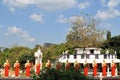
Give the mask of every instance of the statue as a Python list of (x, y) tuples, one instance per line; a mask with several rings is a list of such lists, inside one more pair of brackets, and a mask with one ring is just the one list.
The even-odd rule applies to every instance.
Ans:
[(26, 71), (25, 69), (26, 73), (26, 78), (29, 78), (30, 76), (30, 71), (31, 65), (28, 59), (26, 63), (25, 64)]
[[(42, 60), (43, 54), (41, 50), (40, 51), (40, 47), (36, 53), (35, 51), (35, 65), (39, 63), (38, 62), (40, 63), (40, 67), (39, 67), (41, 71), (42, 67)], [(35, 73), (37, 71), (35, 67)]]
[(6, 60), (6, 62), (4, 64), (4, 76), (5, 78), (9, 77), (9, 74), (10, 64), (8, 60)]
[(20, 64), (17, 59), (15, 64), (14, 62), (14, 64), (15, 76), (16, 77), (18, 77), (19, 76)]
[(94, 60), (92, 65), (93, 69), (93, 76), (96, 77), (97, 75), (97, 70), (98, 66), (96, 62), (96, 60)]
[(106, 77), (107, 73), (106, 74), (107, 65), (105, 61), (106, 60), (103, 60), (102, 67), (102, 76), (105, 77)]
[(83, 69), (84, 73), (84, 76), (88, 76), (88, 75), (89, 63), (88, 65), (87, 61), (86, 59), (83, 65), (84, 67), (84, 71)]
[(116, 69), (116, 65), (114, 61), (115, 60), (112, 60), (111, 65), (111, 73), (112, 77), (115, 77)]

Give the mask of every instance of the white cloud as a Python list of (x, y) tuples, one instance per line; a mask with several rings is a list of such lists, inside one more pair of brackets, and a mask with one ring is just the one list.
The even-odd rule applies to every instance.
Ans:
[(35, 0), (3, 0), (3, 3), (8, 7), (10, 11), (14, 12), (16, 7), (23, 8), (24, 7), (28, 7), (26, 6), (35, 4)]
[(108, 2), (104, 0), (102, 0), (102, 4), (103, 4), (108, 8), (105, 10), (98, 10), (96, 16), (95, 17), (100, 19), (103, 20), (111, 19), (117, 17), (119, 17), (120, 15), (120, 10), (118, 8), (120, 5), (120, 0), (109, 0)]
[(118, 6), (119, 6), (120, 2), (120, 0), (109, 0), (108, 4), (106, 5), (110, 8), (114, 8)]
[(58, 19), (57, 21), (60, 23), (67, 23), (68, 21), (69, 20), (65, 17), (63, 16), (65, 15), (61, 14)]
[(106, 4), (106, 0), (101, 0), (103, 6), (104, 5)]
[(117, 17), (118, 16), (120, 16), (120, 11), (119, 11), (116, 9), (109, 9), (105, 11), (98, 10), (96, 15), (96, 19), (97, 18), (104, 20), (105, 20)]
[(88, 2), (82, 2), (77, 5), (79, 9), (85, 9), (90, 6), (90, 3)]
[(71, 8), (75, 6), (76, 2), (76, 0), (37, 0), (37, 4), (39, 7), (40, 8), (46, 10), (58, 10), (63, 9), (61, 10)]
[(43, 22), (44, 21), (42, 17), (44, 16), (41, 14), (32, 13), (34, 14), (30, 15), (30, 18), (34, 21), (39, 22)]
[(13, 35), (21, 38), (28, 42), (34, 42), (35, 40), (35, 38), (31, 37), (30, 36), (27, 31), (23, 31), (22, 29), (15, 26), (11, 27), (8, 27), (8, 31), (4, 34), (8, 36), (9, 35)]
[(19, 7), (17, 8), (22, 8), (26, 7), (30, 5), (38, 6), (40, 9), (49, 10), (58, 10), (63, 9), (61, 10), (71, 8), (75, 6), (76, 2), (76, 0), (3, 0), (3, 3), (8, 7), (10, 11), (14, 12), (15, 10), (15, 8)]
[(79, 21), (80, 19), (83, 23), (85, 21), (83, 17), (77, 16), (72, 16), (68, 18), (63, 16), (65, 15), (61, 14), (58, 19), (57, 22), (62, 23), (66, 23), (73, 22), (77, 20), (79, 17)]

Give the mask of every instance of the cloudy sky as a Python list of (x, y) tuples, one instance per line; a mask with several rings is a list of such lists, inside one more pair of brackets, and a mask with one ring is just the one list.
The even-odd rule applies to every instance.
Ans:
[(70, 28), (70, 24), (69, 21), (74, 19), (73, 15), (80, 15), (81, 12), (87, 13), (93, 16), (99, 20), (101, 22), (99, 27), (102, 28), (104, 28), (110, 30), (112, 34), (112, 36), (120, 34), (120, 0), (0, 0), (0, 46), (5, 47), (10, 47), (16, 45), (21, 45), (29, 47), (33, 47), (37, 44), (52, 43), (60, 43), (65, 42), (65, 38)]

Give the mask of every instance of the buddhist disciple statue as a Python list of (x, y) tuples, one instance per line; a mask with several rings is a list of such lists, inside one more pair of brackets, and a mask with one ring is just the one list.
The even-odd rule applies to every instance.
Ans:
[(68, 71), (70, 67), (70, 64), (67, 59), (65, 65), (65, 70)]
[(51, 63), (49, 59), (46, 64), (46, 68), (49, 69), (51, 68)]
[(61, 68), (60, 62), (57, 62), (56, 66), (56, 70), (60, 70)]
[(6, 60), (6, 62), (4, 64), (4, 76), (6, 79), (9, 75), (10, 64), (8, 60)]
[(93, 67), (93, 76), (96, 77), (97, 75), (97, 68), (98, 66), (95, 60), (94, 60), (92, 65)]
[(102, 67), (102, 76), (105, 77), (106, 75), (107, 64), (106, 64), (105, 60), (103, 60)]
[(80, 66), (80, 65), (77, 61), (77, 59), (74, 64), (74, 70), (77, 71), (79, 70)]
[(114, 60), (112, 60), (111, 65), (111, 73), (112, 77), (114, 77), (116, 72), (116, 63), (115, 65)]
[(19, 63), (17, 59), (15, 64), (14, 62), (14, 64), (15, 76), (16, 77), (20, 76), (19, 75), (20, 64)]
[(84, 67), (84, 75), (87, 76), (88, 76), (88, 75), (89, 63), (88, 65), (87, 61), (86, 59), (83, 65)]
[(31, 65), (28, 59), (26, 64), (25, 62), (25, 66), (26, 70), (25, 69), (26, 74), (26, 78), (29, 78), (30, 76), (30, 71)]

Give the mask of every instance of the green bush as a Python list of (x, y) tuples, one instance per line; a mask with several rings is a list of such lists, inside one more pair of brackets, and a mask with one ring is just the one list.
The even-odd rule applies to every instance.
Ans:
[(67, 72), (66, 70), (62, 68), (61, 70), (57, 70), (54, 68), (49, 69), (45, 68), (42, 70), (40, 75), (35, 75), (34, 73), (34, 76), (31, 76), (35, 79), (33, 80), (94, 80), (92, 78), (86, 77), (82, 74), (80, 70), (78, 71), (74, 71), (74, 69), (72, 66)]

